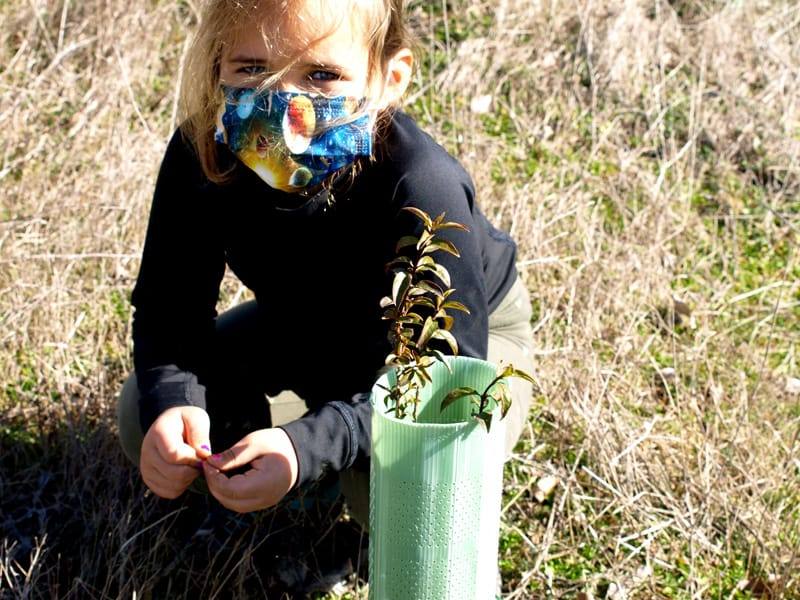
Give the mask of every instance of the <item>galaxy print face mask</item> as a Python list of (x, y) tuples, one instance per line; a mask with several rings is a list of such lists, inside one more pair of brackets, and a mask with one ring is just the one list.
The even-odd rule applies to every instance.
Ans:
[(358, 156), (370, 156), (372, 149), (372, 123), (368, 114), (356, 115), (363, 107), (365, 101), (343, 96), (329, 97), (298, 93), (223, 86), (225, 101), (218, 114), (215, 141), (228, 145), (233, 153), (271, 187), (286, 192), (297, 192), (320, 183), (332, 173), (354, 162)]

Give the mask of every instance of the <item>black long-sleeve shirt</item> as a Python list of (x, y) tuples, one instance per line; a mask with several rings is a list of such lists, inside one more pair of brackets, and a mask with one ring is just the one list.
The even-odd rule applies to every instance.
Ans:
[(284, 364), (303, 365), (292, 387), (308, 402), (310, 413), (282, 427), (294, 444), (299, 463), (298, 485), (317, 479), (325, 468), (343, 470), (359, 463), (363, 468), (370, 455), (370, 389), (390, 349), (387, 322), (381, 320), (380, 298), (391, 291), (391, 276), (385, 269), (401, 236), (420, 233), (420, 222), (401, 207), (416, 206), (432, 216), (445, 212), (447, 220), (465, 224), (470, 231), (447, 230), (442, 234), (459, 248), (461, 259), (439, 251), (435, 259), (449, 270), (455, 298), (470, 308), (470, 316), (453, 310), (453, 331), (461, 355), (486, 358), (488, 338), (488, 316), (514, 282), (516, 246), (509, 236), (493, 227), (477, 207), (472, 181), (461, 165), (419, 128), (411, 118), (398, 111), (378, 147), (375, 160), (364, 164), (355, 180), (338, 181), (328, 190), (306, 199), (272, 189), (221, 146), (221, 157), (235, 168), (231, 183), (213, 184), (204, 175), (192, 145), (177, 131), (168, 145), (157, 180), (139, 275), (132, 297), (135, 310), (133, 325), (134, 361), (141, 394), (141, 425), (145, 431), (166, 408), (189, 405), (205, 408), (205, 380), (211, 366), (214, 325), (219, 288), (226, 264), (255, 295), (269, 335), (263, 341)]

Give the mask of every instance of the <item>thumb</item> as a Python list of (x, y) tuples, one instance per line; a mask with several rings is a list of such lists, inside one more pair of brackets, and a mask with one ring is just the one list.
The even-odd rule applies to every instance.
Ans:
[(211, 454), (211, 450), (209, 438), (210, 424), (208, 413), (204, 410), (198, 407), (189, 407), (182, 412), (184, 426), (185, 438), (188, 445), (194, 449), (200, 459), (207, 459)]
[(238, 468), (248, 464), (266, 452), (266, 445), (262, 439), (262, 432), (255, 432), (248, 435), (228, 449), (219, 454), (215, 454), (208, 459), (209, 464), (222, 471)]

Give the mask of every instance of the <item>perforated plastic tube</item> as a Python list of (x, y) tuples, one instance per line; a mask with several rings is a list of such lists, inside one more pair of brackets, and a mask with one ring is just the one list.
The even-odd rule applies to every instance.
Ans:
[(484, 361), (463, 357), (450, 358), (451, 373), (439, 362), (429, 369), (434, 383), (425, 386), (417, 422), (401, 421), (388, 414), (384, 401), (386, 393), (379, 385), (387, 387), (393, 382), (394, 373), (385, 374), (373, 388), (372, 451), (370, 486), (370, 600), (485, 600), (495, 597), (505, 423), (494, 416), (490, 433), (472, 417), (469, 399), (462, 398), (440, 413), (441, 399), (453, 388), (468, 386), (482, 392), (495, 376), (495, 366)]

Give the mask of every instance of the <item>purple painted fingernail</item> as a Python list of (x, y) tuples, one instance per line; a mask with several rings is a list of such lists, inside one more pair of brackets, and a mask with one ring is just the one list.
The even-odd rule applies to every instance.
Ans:
[(215, 460), (221, 460), (222, 457), (221, 454), (215, 454), (211, 457)]
[(203, 470), (203, 464), (202, 462), (198, 462), (193, 465), (194, 467), (195, 468), (201, 471)]
[(201, 444), (201, 449), (203, 449), (210, 453), (211, 450), (209, 445), (205, 444), (203, 444), (202, 446)]

